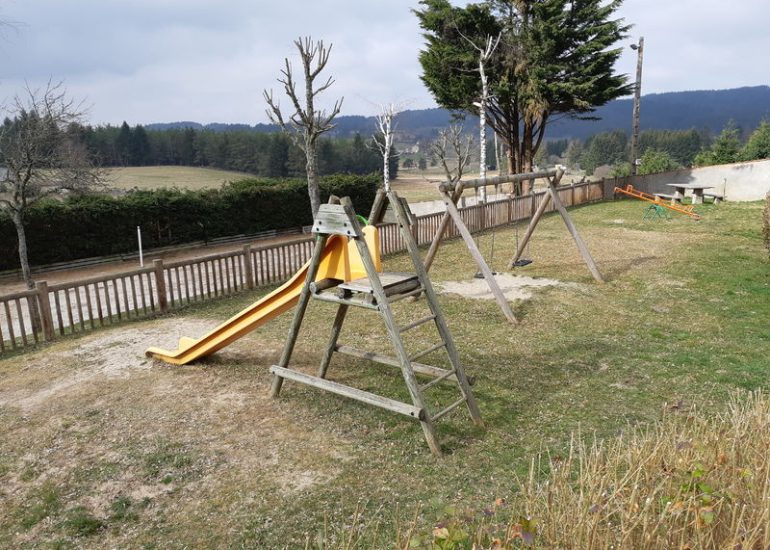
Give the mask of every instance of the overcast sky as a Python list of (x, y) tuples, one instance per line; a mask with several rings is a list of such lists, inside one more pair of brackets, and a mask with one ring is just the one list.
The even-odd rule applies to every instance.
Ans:
[[(275, 81), (286, 55), (297, 64), (293, 39), (303, 34), (334, 44), (328, 71), (337, 81), (324, 95), (330, 101), (344, 95), (343, 115), (372, 115), (383, 102), (403, 102), (413, 109), (432, 107), (434, 102), (419, 80), (418, 52), (423, 43), (413, 10), (419, 3), (413, 0), (0, 0), (0, 20), (13, 23), (0, 40), (0, 98), (14, 96), (27, 82), (32, 86), (43, 85), (50, 78), (64, 81), (70, 94), (90, 105), (88, 118), (93, 124), (147, 123), (186, 120), (253, 124), (266, 121), (261, 90), (280, 87)], [(767, 0), (734, 0), (728, 4), (715, 0), (626, 0), (619, 15), (634, 26), (626, 45), (645, 37), (643, 93), (722, 88), (769, 84), (770, 4)], [(636, 53), (626, 47), (617, 71), (631, 75), (635, 72)]]

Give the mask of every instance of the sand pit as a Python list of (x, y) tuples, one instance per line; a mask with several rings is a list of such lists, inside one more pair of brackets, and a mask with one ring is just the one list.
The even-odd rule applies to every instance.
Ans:
[[(573, 283), (564, 283), (558, 280), (542, 278), (534, 278), (526, 276), (517, 276), (504, 273), (495, 275), (495, 279), (504, 295), (509, 301), (518, 300), (522, 301), (532, 299), (532, 289), (556, 286), (571, 286)], [(463, 281), (453, 281), (437, 284), (442, 293), (457, 294), (467, 298), (474, 299), (493, 300), (494, 296), (483, 278)]]

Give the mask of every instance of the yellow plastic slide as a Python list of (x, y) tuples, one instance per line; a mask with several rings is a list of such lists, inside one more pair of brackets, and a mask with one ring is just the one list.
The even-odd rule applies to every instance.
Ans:
[[(177, 350), (171, 351), (158, 348), (149, 348), (145, 355), (176, 365), (183, 365), (202, 357), (212, 354), (295, 306), (305, 283), (310, 262), (308, 262), (282, 286), (253, 304), (210, 332), (198, 339), (186, 337), (180, 338)], [(318, 272), (314, 280), (337, 279), (347, 282), (367, 275), (354, 241), (340, 235), (331, 235), (328, 240), (322, 254)], [(377, 271), (381, 271), (379, 240), (376, 227), (367, 225), (363, 230), (365, 238)]]

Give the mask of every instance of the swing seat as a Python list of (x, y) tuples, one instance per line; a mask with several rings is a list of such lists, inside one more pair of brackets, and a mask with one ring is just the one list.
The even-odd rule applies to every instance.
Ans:
[(533, 263), (533, 260), (529, 259), (520, 259), (513, 263), (511, 267), (524, 267)]

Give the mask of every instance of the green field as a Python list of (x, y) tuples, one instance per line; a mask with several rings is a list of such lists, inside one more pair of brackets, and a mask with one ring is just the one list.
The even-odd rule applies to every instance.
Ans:
[[(703, 416), (724, 410), (735, 391), (770, 388), (770, 263), (761, 238), (761, 203), (704, 205), (702, 220), (643, 221), (644, 203), (628, 200), (571, 208), (572, 217), (609, 282), (595, 285), (559, 217), (548, 215), (540, 224), (527, 253), (535, 263), (516, 274), (559, 280), (563, 285), (534, 290), (532, 299), (512, 304), (521, 325), (507, 324), (494, 302), (443, 294), (440, 301), (474, 387), (487, 428), (474, 428), (465, 411), (457, 410), (437, 424), (446, 455), (437, 460), (428, 450), (417, 422), (287, 381), (279, 399), (269, 399), (269, 366), (276, 363), (291, 320), (286, 314), (203, 362), (179, 368), (150, 362), (142, 354), (149, 345), (174, 345), (179, 335), (198, 336), (267, 292), (262, 290), (188, 309), (162, 320), (134, 322), (0, 361), (0, 540), (16, 548), (215, 548), (314, 548), (391, 548), (414, 521), (414, 547), (427, 548), (433, 529), (451, 518), (481, 518), (500, 498), (514, 502), (534, 458), (546, 449), (558, 460), (567, 454), (573, 438), (609, 440), (635, 426), (649, 426), (665, 415), (697, 404)], [(388, 396), (405, 398), (404, 384), (399, 373), (347, 357), (334, 357), (329, 378)], [(312, 302), (295, 351), (293, 365), (314, 372), (329, 333), (334, 306)], [(340, 342), (381, 352), (390, 351), (380, 319), (369, 311), (351, 311)], [(461, 240), (443, 246), (431, 272), (434, 283), (472, 279), (476, 268)], [(516, 238), (511, 228), (496, 232), (494, 269), (504, 270)], [(394, 304), (402, 324), (425, 315), (421, 302)], [(504, 521), (529, 515), (538, 520), (538, 509), (503, 508)], [(411, 349), (424, 349), (436, 341), (432, 333), (416, 331)], [(407, 257), (386, 257), (386, 271), (409, 270)], [(439, 391), (429, 405), (450, 400), (455, 393)], [(490, 251), (492, 234), (480, 236), (480, 249)], [(346, 536), (362, 537), (357, 545), (345, 546)], [(575, 521), (588, 511), (575, 509)]]
[(192, 189), (192, 190), (218, 188), (224, 183), (254, 177), (252, 174), (208, 168), (202, 168), (179, 166), (152, 166), (150, 167), (137, 167), (115, 168), (107, 170), (108, 186), (119, 189), (148, 189), (169, 188)]

